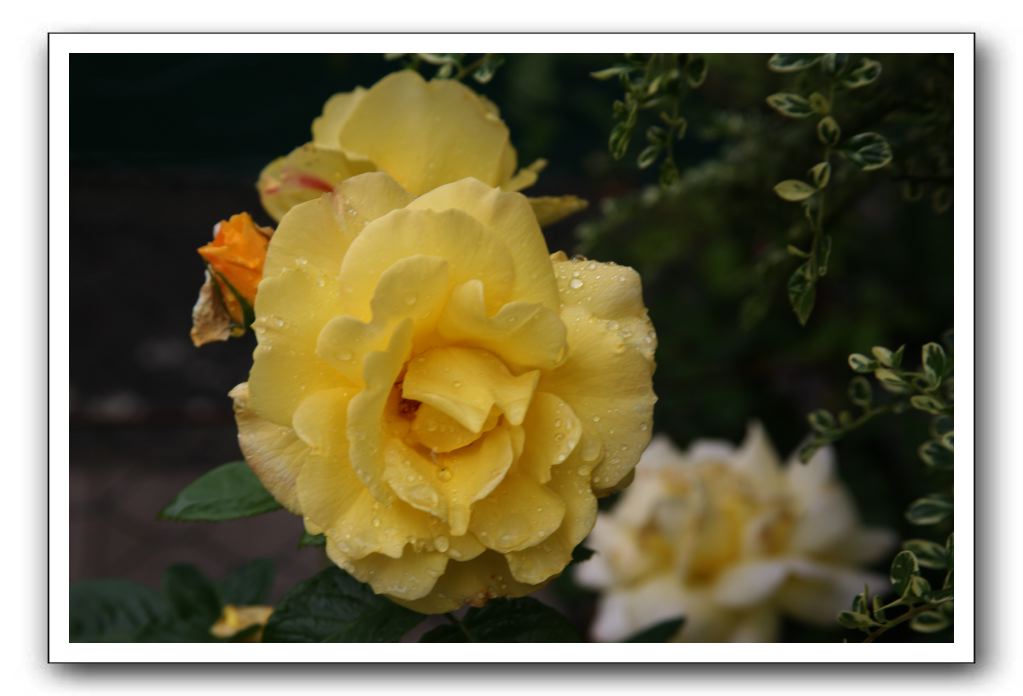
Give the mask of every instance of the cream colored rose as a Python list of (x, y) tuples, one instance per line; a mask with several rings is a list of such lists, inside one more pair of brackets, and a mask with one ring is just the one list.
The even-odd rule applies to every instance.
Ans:
[(655, 437), (637, 467), (635, 480), (612, 512), (601, 514), (587, 544), (598, 553), (576, 570), (580, 583), (602, 590), (593, 633), (597, 640), (617, 641), (663, 620), (684, 616), (686, 621), (676, 640), (698, 642), (730, 641), (749, 642), (777, 640), (781, 615), (823, 626), (834, 626), (836, 617), (868, 583), (875, 591), (887, 586), (886, 579), (861, 571), (858, 566), (880, 559), (891, 547), (894, 539), (888, 531), (861, 527), (851, 499), (834, 475), (833, 450), (822, 449), (805, 465), (792, 458), (783, 469), (762, 427), (752, 424), (743, 445), (737, 449), (726, 443), (704, 441), (695, 443), (687, 452), (679, 452), (665, 436)]
[[(507, 129), (495, 105), (456, 80), (425, 81), (418, 73), (407, 70), (388, 75), (371, 87), (333, 95), (324, 106), (323, 113), (312, 124), (313, 141), (272, 162), (262, 172), (257, 186), (265, 209), (278, 221), (293, 205), (317, 198), (351, 176), (370, 171), (385, 171), (407, 191), (418, 196), (442, 185), (469, 177), (505, 190), (518, 191), (533, 184), (545, 163), (542, 159), (516, 173), (517, 157)], [(530, 199), (541, 225), (551, 223), (586, 206), (585, 201), (571, 195)]]
[(329, 558), (377, 591), (422, 612), (441, 612), (494, 597), (526, 595), (561, 572), (596, 519), (596, 497), (626, 482), (649, 439), (654, 396), (651, 382), (655, 337), (643, 304), (639, 276), (630, 268), (549, 254), (531, 207), (525, 198), (468, 178), (414, 197), (386, 173), (367, 173), (340, 182), (335, 193), (296, 206), (286, 214), (272, 238), (255, 302), (257, 346), (249, 381), (234, 390), (240, 441), (245, 457), (266, 487), (285, 507), (302, 516), (310, 533), (325, 533)]

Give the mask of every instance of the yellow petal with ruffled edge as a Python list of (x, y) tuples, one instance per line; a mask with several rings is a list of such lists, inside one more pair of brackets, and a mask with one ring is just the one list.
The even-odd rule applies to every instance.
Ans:
[(396, 600), (398, 604), (422, 613), (440, 613), (454, 610), (466, 604), (481, 606), (488, 600), (497, 597), (520, 597), (536, 591), (538, 586), (520, 583), (513, 578), (503, 557), (494, 551), (487, 551), (471, 561), (465, 562), (449, 562), (444, 573), (437, 581), (432, 592), (418, 600)]
[(240, 447), (247, 463), (267, 490), (286, 508), (293, 513), (300, 514), (302, 510), (296, 484), (299, 475), (310, 455), (309, 446), (299, 439), (292, 428), (273, 423), (257, 416), (248, 406), (249, 397), (248, 384), (242, 383), (234, 388), (229, 395), (233, 400)]
[[(526, 198), (520, 194), (493, 189), (473, 179), (465, 179), (438, 188), (417, 198), (408, 205), (409, 210), (460, 210), (483, 224), (484, 229), (505, 245), (511, 257), (514, 270), (514, 284), (510, 299), (520, 301), (538, 303), (557, 312), (560, 305), (557, 286), (552, 271), (552, 264), (543, 235)], [(493, 292), (490, 279), (484, 276), (476, 276), (486, 283), (488, 295)], [(488, 307), (494, 308), (493, 298), (488, 296)]]
[(340, 270), (341, 263), (351, 243), (367, 223), (408, 204), (413, 198), (392, 179), (383, 173), (368, 173), (351, 178), (340, 184), (333, 195), (322, 196), (293, 208), (277, 228), (264, 265), (263, 277), (273, 277), (286, 268), (303, 268), (318, 277), (336, 277)]
[(551, 479), (547, 486), (564, 504), (564, 517), (558, 529), (546, 539), (537, 545), (507, 554), (507, 562), (514, 577), (519, 581), (532, 584), (543, 583), (564, 570), (571, 560), (574, 548), (585, 539), (593, 527), (597, 514), (597, 502), (589, 483), (591, 471), (597, 462), (596, 458), (587, 461), (583, 457), (584, 450), (589, 457), (593, 455), (594, 449), (581, 443), (564, 463), (553, 468)]
[(546, 483), (551, 480), (551, 468), (565, 461), (576, 448), (582, 433), (581, 423), (569, 406), (557, 396), (547, 393), (539, 392), (534, 395), (531, 406), (522, 424), (524, 432), (529, 434), (524, 440), (524, 448), (516, 466), (538, 483)]
[(473, 508), (469, 530), (483, 543), (490, 548), (503, 553), (522, 550), (542, 542), (560, 526), (565, 514), (565, 504), (554, 492), (526, 475), (511, 470), (492, 493), (477, 503)]
[(503, 481), (512, 464), (514, 456), (509, 428), (502, 425), (482, 437), (471, 445), (450, 453), (434, 454), (428, 457), (396, 438), (389, 441), (385, 447), (385, 481), (401, 500), (446, 522), (452, 535), (460, 536), (465, 534), (469, 526), (472, 506), (486, 497)]
[[(481, 434), (468, 429), (443, 412), (424, 403), (419, 405), (414, 416), (410, 432), (417, 442), (438, 453), (446, 453), (472, 444)], [(481, 430), (486, 433), (497, 424), (501, 416), (499, 409), (493, 407)]]
[(401, 71), (387, 76), (366, 91), (348, 115), (341, 129), (340, 142), (346, 153), (369, 159), (381, 170), (386, 171), (411, 192), (420, 194), (445, 183), (466, 177), (473, 177), (494, 186), (510, 177), (515, 165), (515, 157), (507, 155), (510, 148), (508, 129), (469, 88), (454, 80), (425, 81), (414, 71)]
[[(377, 594), (386, 594), (396, 600), (417, 600), (430, 593), (447, 565), (449, 558), (444, 552), (416, 552), (407, 550), (400, 558), (392, 558), (379, 554), (372, 554), (361, 559), (347, 560), (343, 557), (330, 557), (359, 580), (369, 584)], [(328, 556), (332, 548), (328, 547)]]
[(372, 321), (364, 322), (350, 316), (339, 316), (327, 322), (320, 334), (317, 343), (317, 354), (354, 384), (362, 384), (362, 366), (366, 355), (384, 348), (398, 322), (408, 318), (413, 324), (413, 345), (431, 333), (449, 292), (449, 266), (446, 260), (431, 256), (416, 255), (402, 259), (386, 270), (380, 278), (371, 301)]
[(593, 486), (600, 492), (610, 491), (633, 469), (649, 439), (654, 400), (652, 384), (656, 338), (643, 304), (639, 276), (631, 268), (582, 260), (567, 260), (561, 255), (555, 255), (555, 269), (564, 306), (561, 316), (568, 329), (569, 358), (562, 366), (543, 375), (538, 390), (558, 394), (579, 417), (584, 431), (601, 443), (605, 457), (594, 471)]
[(344, 386), (346, 381), (332, 366), (318, 357), (315, 351), (320, 328), (338, 311), (338, 287), (335, 279), (314, 278), (304, 270), (288, 270), (262, 281), (256, 300), (257, 318), (253, 326), (258, 342), (249, 379), (250, 408), (263, 418), (284, 426), (291, 426), (293, 413), (301, 401), (315, 391)]
[(461, 211), (451, 210), (441, 212), (403, 209), (394, 211), (368, 224), (352, 243), (341, 264), (340, 282), (344, 292), (342, 299), (344, 312), (366, 322), (372, 315), (371, 300), (383, 274), (395, 263), (411, 256), (420, 255), (444, 259), (449, 263), (451, 284), (457, 285), (474, 278), (482, 279), (486, 285), (488, 310), (495, 311), (509, 299), (515, 279), (515, 272), (507, 246), (487, 231), (478, 221)]
[(313, 200), (333, 191), (338, 184), (351, 177), (372, 170), (372, 165), (366, 162), (350, 160), (341, 150), (330, 149), (309, 143), (295, 149), (287, 155), (274, 160), (261, 171), (257, 184), (262, 205), (275, 220), (281, 220), (291, 208), (306, 201)]
[(340, 135), (341, 130), (352, 110), (359, 102), (367, 90), (362, 87), (357, 87), (352, 92), (338, 93), (331, 96), (324, 105), (321, 115), (313, 120), (312, 129), (313, 143), (322, 147), (341, 150)]
[(350, 444), (349, 452), (353, 469), (378, 501), (389, 502), (393, 497), (382, 481), (383, 467), (382, 455), (384, 434), (383, 430), (384, 410), (391, 393), (391, 389), (409, 356), (413, 325), (411, 319), (405, 319), (396, 328), (385, 351), (370, 353), (364, 361), (363, 380), (365, 388), (351, 400), (348, 410), (347, 432)]
[(558, 314), (540, 304), (514, 301), (505, 305), (492, 317), (488, 313), (485, 304), (483, 283), (478, 280), (471, 280), (454, 289), (437, 326), (440, 335), (452, 342), (479, 347), (490, 351), (508, 363), (517, 367), (550, 369), (559, 364), (564, 358), (567, 349), (566, 330)]
[(432, 405), (469, 430), (479, 433), (495, 405), (502, 411), (510, 424), (521, 425), (540, 375), (538, 371), (531, 371), (517, 376), (510, 373), (505, 365), (490, 352), (457, 346), (432, 348), (412, 360), (405, 375), (402, 389), (403, 397)]

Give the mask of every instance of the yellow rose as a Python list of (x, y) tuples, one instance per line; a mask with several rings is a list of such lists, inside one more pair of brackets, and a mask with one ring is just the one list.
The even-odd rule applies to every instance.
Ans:
[[(405, 70), (388, 75), (368, 89), (360, 87), (351, 92), (336, 94), (325, 103), (322, 115), (312, 123), (313, 141), (272, 162), (262, 171), (257, 185), (264, 207), (278, 221), (293, 206), (334, 190), (337, 184), (354, 175), (370, 171), (385, 171), (411, 194), (420, 195), (436, 187), (468, 177), (510, 191), (520, 190), (533, 184), (545, 163), (542, 159), (516, 173), (516, 153), (496, 105), (455, 80), (426, 81), (417, 73)], [(572, 195), (531, 199), (542, 225), (553, 222), (586, 206), (586, 202)]]
[(444, 612), (494, 596), (525, 596), (561, 572), (596, 520), (596, 497), (624, 484), (648, 441), (654, 398), (651, 382), (655, 337), (643, 304), (639, 277), (631, 268), (550, 254), (527, 199), (466, 178), (415, 197), (385, 173), (368, 173), (342, 181), (334, 193), (294, 207), (282, 220), (271, 241), (255, 306), (257, 346), (248, 382), (233, 390), (242, 452), (262, 482), (285, 507), (303, 516), (308, 532), (325, 534), (328, 557), (376, 591), (421, 612)]
[(699, 642), (729, 641), (748, 642), (776, 640), (781, 614), (822, 626), (835, 626), (836, 616), (867, 583), (874, 592), (888, 586), (885, 578), (860, 571), (858, 565), (878, 560), (890, 549), (893, 539), (888, 531), (861, 527), (851, 498), (835, 478), (832, 449), (821, 449), (807, 465), (793, 458), (783, 469), (762, 427), (752, 425), (740, 449), (721, 442), (699, 441), (683, 454), (661, 435), (653, 440), (636, 469), (636, 478), (612, 512), (601, 514), (587, 544), (598, 553), (577, 568), (576, 577), (582, 584), (603, 590), (592, 634), (597, 640), (617, 641), (664, 620), (684, 616), (686, 620), (676, 640)]

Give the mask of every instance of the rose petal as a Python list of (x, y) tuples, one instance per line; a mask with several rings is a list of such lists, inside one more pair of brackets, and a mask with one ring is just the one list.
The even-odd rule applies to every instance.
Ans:
[(348, 115), (341, 129), (340, 141), (346, 152), (367, 158), (413, 193), (423, 193), (447, 182), (467, 177), (473, 177), (493, 186), (510, 177), (515, 165), (514, 156), (508, 157), (509, 141), (508, 129), (469, 88), (454, 80), (425, 81), (414, 71), (400, 71), (387, 76), (366, 91)]

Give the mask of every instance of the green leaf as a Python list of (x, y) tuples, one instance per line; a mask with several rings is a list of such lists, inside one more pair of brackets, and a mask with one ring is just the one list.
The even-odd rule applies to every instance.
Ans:
[(838, 614), (837, 620), (840, 625), (848, 629), (861, 630), (869, 629), (877, 625), (867, 614), (858, 612), (848, 611), (843, 611)]
[(823, 409), (819, 409), (808, 414), (807, 419), (810, 426), (813, 430), (823, 433), (829, 431), (835, 427), (835, 420), (833, 416), (829, 411)]
[(848, 364), (853, 371), (859, 373), (866, 373), (873, 372), (877, 367), (877, 363), (873, 360), (862, 354), (854, 353), (849, 355), (848, 360)]
[(257, 559), (245, 564), (232, 572), (220, 584), (220, 595), (224, 603), (239, 605), (247, 605), (260, 604), (266, 602), (273, 582), (274, 574), (273, 562), (267, 559)]
[(320, 547), (325, 546), (326, 542), (325, 534), (319, 534), (313, 535), (304, 531), (299, 541), (299, 547)]
[(836, 120), (830, 116), (826, 116), (817, 123), (817, 134), (821, 143), (830, 147), (836, 146), (841, 141), (841, 129)]
[(163, 577), (163, 590), (177, 617), (186, 623), (205, 628), (211, 626), (220, 616), (222, 603), (218, 590), (196, 567), (190, 564), (176, 564), (166, 570)]
[(821, 58), (821, 54), (773, 54), (768, 61), (768, 67), (771, 71), (784, 73), (802, 71), (816, 64)]
[(936, 470), (952, 470), (954, 466), (954, 453), (940, 442), (931, 440), (921, 445), (918, 449), (918, 454), (921, 459), (927, 466)]
[(937, 415), (941, 414), (945, 408), (944, 402), (932, 396), (926, 395), (915, 395), (910, 398), (911, 405), (918, 410)]
[(664, 146), (658, 145), (649, 145), (642, 150), (637, 157), (637, 166), (641, 169), (645, 169), (651, 166), (656, 161)]
[(884, 137), (877, 133), (869, 132), (859, 134), (850, 138), (843, 144), (841, 152), (845, 157), (865, 171), (872, 171), (883, 167), (890, 163), (893, 157), (890, 146)]
[(556, 610), (530, 597), (514, 599), (496, 599), (489, 602), (481, 609), (470, 609), (461, 621), (463, 629), (453, 625), (444, 625), (430, 631), (422, 637), (421, 642), (497, 642), (518, 643), (541, 642), (579, 642), (580, 638), (571, 623)]
[(622, 75), (627, 75), (636, 68), (628, 66), (619, 65), (596, 71), (590, 73), (590, 76), (598, 80), (607, 80)]
[(811, 273), (809, 263), (800, 266), (790, 277), (788, 283), (788, 294), (791, 305), (801, 325), (805, 326), (812, 312), (815, 302), (815, 283)]
[(862, 58), (859, 66), (849, 73), (849, 75), (841, 82), (847, 89), (857, 89), (871, 84), (877, 80), (881, 75), (882, 67), (878, 61), (872, 59)]
[(871, 405), (873, 398), (873, 390), (869, 381), (861, 375), (852, 379), (849, 384), (848, 391), (848, 395), (851, 402), (863, 408), (867, 408)]
[(911, 388), (900, 375), (891, 369), (884, 368), (880, 368), (874, 371), (875, 378), (878, 380), (883, 388), (890, 393), (897, 394), (905, 394), (910, 392)]
[(910, 624), (910, 628), (915, 631), (921, 633), (934, 633), (943, 630), (952, 624), (951, 617), (940, 611), (926, 611), (913, 618)]
[(809, 170), (810, 175), (816, 188), (821, 189), (825, 188), (829, 182), (831, 173), (831, 165), (827, 162), (820, 162)]
[(946, 369), (946, 356), (943, 348), (937, 343), (931, 342), (924, 345), (921, 350), (921, 363), (925, 374), (929, 382), (933, 385), (938, 385), (945, 375)]
[(681, 617), (676, 619), (668, 620), (661, 622), (639, 632), (631, 637), (627, 638), (624, 642), (631, 643), (659, 643), (668, 642), (679, 633), (684, 624), (684, 618)]
[(831, 109), (831, 104), (825, 96), (818, 92), (813, 92), (808, 99), (811, 109), (816, 113), (822, 115), (827, 115)]
[(841, 53), (831, 53), (829, 54), (824, 54), (822, 58), (822, 66), (826, 73), (833, 76), (837, 76), (847, 67), (849, 60), (849, 54)]
[(272, 615), (264, 632), (264, 642), (396, 642), (407, 632), (423, 620), (424, 616), (402, 607), (379, 595), (338, 568), (331, 567), (294, 587), (281, 601)]
[(816, 191), (814, 187), (800, 180), (789, 179), (776, 184), (773, 190), (781, 199), (791, 202), (798, 202), (806, 199), (813, 195)]
[(704, 82), (706, 78), (708, 70), (708, 65), (706, 60), (703, 56), (697, 55), (693, 55), (686, 63), (684, 68), (685, 78), (688, 85), (694, 89), (699, 88)]
[(906, 513), (906, 517), (909, 522), (919, 525), (932, 525), (940, 523), (952, 516), (954, 510), (951, 501), (940, 497), (930, 496), (913, 501)]
[(807, 99), (797, 94), (791, 93), (775, 93), (766, 98), (768, 105), (780, 114), (786, 117), (793, 118), (805, 118), (814, 114), (814, 110)]
[(816, 439), (811, 439), (810, 441), (805, 443), (798, 448), (798, 459), (804, 464), (808, 463), (821, 448), (825, 443)]
[(280, 509), (280, 505), (262, 485), (256, 476), (244, 461), (236, 461), (218, 467), (204, 474), (186, 487), (160, 514), (161, 518), (182, 521), (218, 521), (252, 516)]
[(91, 580), (74, 583), (70, 586), (69, 617), (69, 641), (74, 642), (133, 642), (144, 627), (150, 624), (164, 621), (170, 616), (170, 606), (162, 595), (150, 587), (124, 580)]
[(909, 539), (902, 544), (904, 549), (913, 553), (921, 567), (933, 569), (944, 569), (947, 565), (947, 551), (945, 545), (939, 544), (933, 541), (921, 539)]
[(918, 562), (915, 556), (911, 551), (903, 550), (896, 555), (892, 562), (890, 570), (890, 580), (896, 592), (900, 597), (905, 595), (910, 586), (911, 580), (919, 574), (919, 567)]

